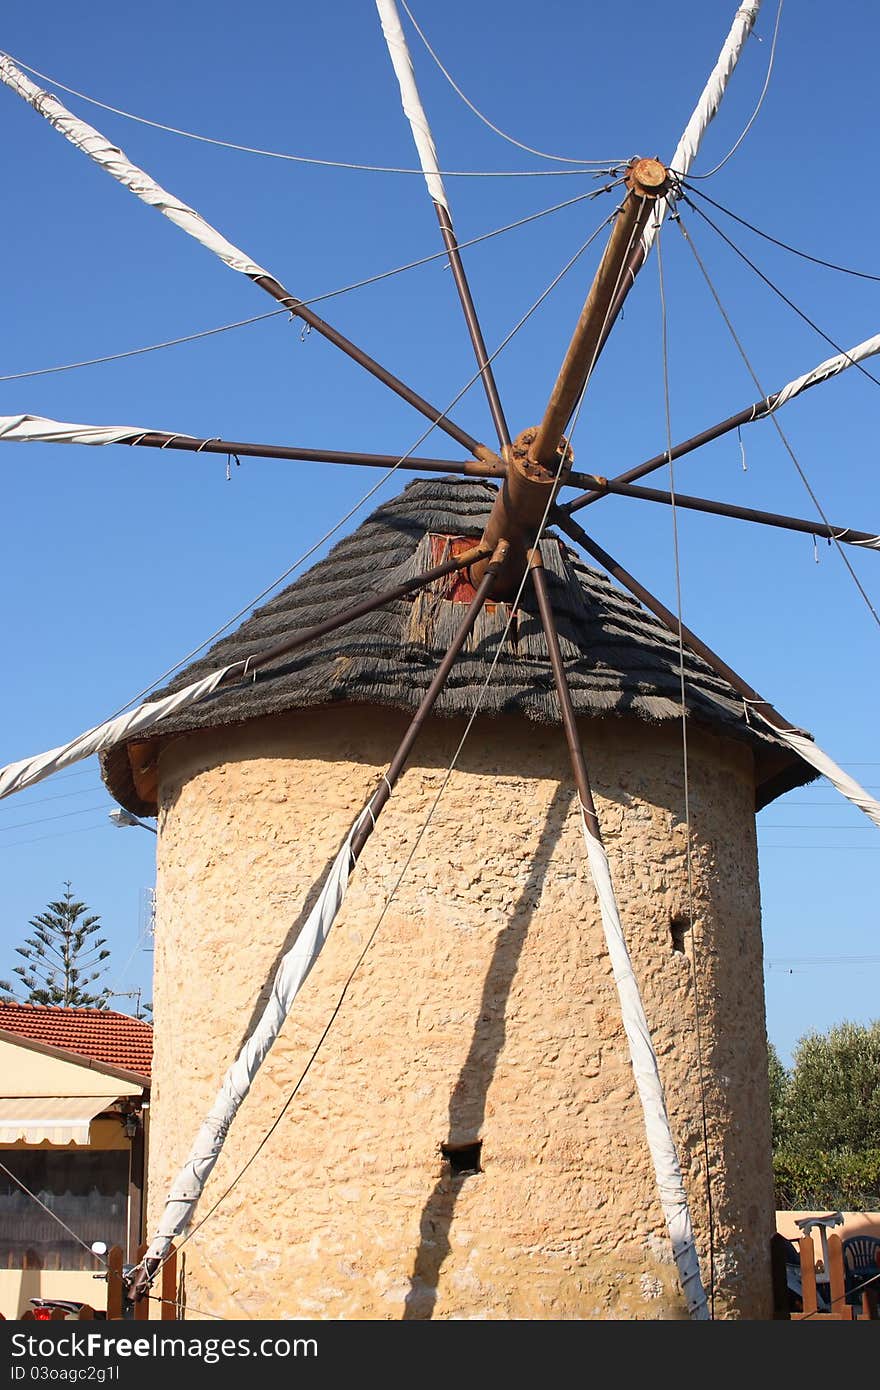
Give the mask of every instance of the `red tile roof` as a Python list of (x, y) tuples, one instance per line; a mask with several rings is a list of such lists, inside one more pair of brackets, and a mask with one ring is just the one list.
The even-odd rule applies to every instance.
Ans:
[(149, 1077), (152, 1057), (153, 1031), (151, 1024), (114, 1011), (72, 1008), (0, 1002), (0, 1029), (37, 1042), (91, 1058), (96, 1061)]

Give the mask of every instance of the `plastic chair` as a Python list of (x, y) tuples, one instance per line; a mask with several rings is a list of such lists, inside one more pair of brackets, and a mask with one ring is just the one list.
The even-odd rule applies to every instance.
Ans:
[[(848, 1303), (861, 1303), (861, 1285), (873, 1275), (880, 1275), (880, 1237), (865, 1235), (844, 1238), (842, 1245)], [(880, 1278), (873, 1287), (880, 1292)]]

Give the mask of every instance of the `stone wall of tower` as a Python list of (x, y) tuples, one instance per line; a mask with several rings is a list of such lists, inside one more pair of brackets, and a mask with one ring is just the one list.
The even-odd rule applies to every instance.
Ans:
[[(231, 1182), (283, 1109), (363, 949), (368, 948), (306, 1080), (252, 1165), (185, 1250), (189, 1307), (229, 1317), (379, 1318), (673, 1318), (685, 1316), (658, 1199), (560, 731), (514, 719), (479, 720), (400, 885), (396, 886), (463, 730), (458, 720), (433, 720), (361, 859), (333, 933), (233, 1127), (199, 1210), (203, 1214)], [(680, 729), (613, 717), (581, 725), (625, 929), (657, 1050), (706, 1278), (709, 1268), (705, 1154), (696, 1019), (699, 1014), (713, 1214), (712, 1243), (718, 1316), (770, 1316), (769, 1239), (774, 1229), (752, 757), (747, 748), (694, 729), (688, 735), (695, 931), (681, 930), (689, 915)], [(338, 706), (170, 740), (161, 753), (154, 1008), (156, 1032), (149, 1182), (151, 1230), (169, 1183), (243, 1038), (285, 944), (290, 944), (355, 814), (374, 787), (408, 721), (399, 711)], [(481, 1142), (480, 1173), (456, 1177), (440, 1148)], [(690, 962), (696, 935), (697, 1010)]]

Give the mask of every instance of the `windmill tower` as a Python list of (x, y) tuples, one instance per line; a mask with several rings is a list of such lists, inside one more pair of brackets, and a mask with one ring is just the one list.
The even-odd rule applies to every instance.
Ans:
[[(305, 1084), (257, 1159), (199, 1237), (190, 1257), (188, 1288), (194, 1307), (225, 1314), (337, 1317), (664, 1317), (686, 1315), (664, 1228), (597, 906), (583, 858), (579, 815), (535, 596), (529, 591), (519, 605), (479, 716), (438, 811), (384, 914), (511, 615), (503, 600), (482, 613), (354, 876), (332, 936), (237, 1120), (201, 1204), (208, 1212), (270, 1127), (323, 1031), (351, 969), (382, 920)], [(628, 941), (661, 1067), (700, 1249), (713, 1247), (718, 1315), (768, 1316), (773, 1215), (755, 824), (755, 806), (812, 775), (779, 741), (748, 726), (737, 695), (696, 658), (687, 663), (693, 886), (688, 894), (676, 644), (665, 628), (551, 535), (540, 546)], [(151, 1228), (224, 1068), (250, 1030), (283, 951), (289, 949), (351, 819), (383, 773), (474, 592), (454, 574), (274, 663), (104, 757), (105, 780), (116, 799), (138, 815), (159, 815), (155, 1004), (158, 1027), (150, 1176)], [(312, 627), (365, 592), (409, 581), (482, 534), (496, 491), (480, 481), (416, 481), (177, 680), (171, 690)], [(698, 998), (691, 970), (691, 925), (700, 944)], [(713, 1211), (707, 1219), (707, 1154)]]
[[(770, 1178), (754, 810), (819, 771), (880, 825), (880, 806), (604, 551), (573, 517), (609, 491), (879, 548), (872, 534), (633, 486), (633, 481), (714, 438), (774, 412), (802, 391), (880, 350), (872, 338), (617, 479), (574, 472), (569, 437), (594, 366), (667, 211), (688, 200), (686, 177), (759, 8), (742, 6), (670, 165), (639, 158), (611, 170), (623, 200), (540, 424), (511, 436), (468, 285), (442, 180), (393, 0), (376, 1), (467, 326), (499, 444), (487, 446), (396, 377), (0, 54), (0, 79), (93, 161), (409, 403), (467, 454), (459, 460), (319, 451), (16, 415), (0, 422), (2, 438), (276, 457), (452, 475), (414, 485), (159, 696), (50, 753), (0, 769), (0, 796), (100, 750), (108, 787), (131, 812), (160, 815), (156, 1006), (161, 1035), (152, 1185), (157, 1233), (134, 1281), (140, 1295), (174, 1237), (212, 1220), (189, 1290), (206, 1310), (341, 1317), (705, 1317), (714, 1312), (763, 1317), (769, 1305)], [(232, 1055), (235, 1059), (160, 1212), (159, 1198)], [(573, 555), (572, 539), (644, 604), (654, 619)], [(291, 1017), (289, 1013), (337, 917), (340, 924)], [(260, 1157), (278, 1143), (271, 1170), (260, 1177)]]

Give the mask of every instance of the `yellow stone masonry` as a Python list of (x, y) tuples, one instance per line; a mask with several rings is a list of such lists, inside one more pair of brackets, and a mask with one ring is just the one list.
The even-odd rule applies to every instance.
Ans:
[[(505, 717), (477, 721), (451, 781), (302, 1087), (252, 1166), (186, 1248), (186, 1291), (192, 1306), (229, 1317), (579, 1319), (684, 1318), (585, 854), (562, 731)], [(169, 1185), (230, 1063), (354, 816), (376, 784), (408, 721), (401, 712), (338, 705), (169, 740), (162, 752), (154, 1003), (156, 1036), (149, 1186), (151, 1231)], [(769, 1239), (774, 1229), (752, 755), (748, 748), (692, 728), (689, 749), (699, 1006), (711, 1173), (717, 1314), (726, 1317), (770, 1317)], [(706, 1179), (689, 930), (675, 951), (672, 927), (688, 915), (680, 728), (613, 717), (582, 722), (582, 731), (625, 929), (654, 1037), (706, 1278), (709, 1272)], [(442, 781), (464, 725), (431, 721), (352, 878), (334, 931), (232, 1129), (197, 1215), (208, 1212), (278, 1117), (380, 916)], [(481, 1173), (455, 1177), (440, 1149), (481, 1141)]]

